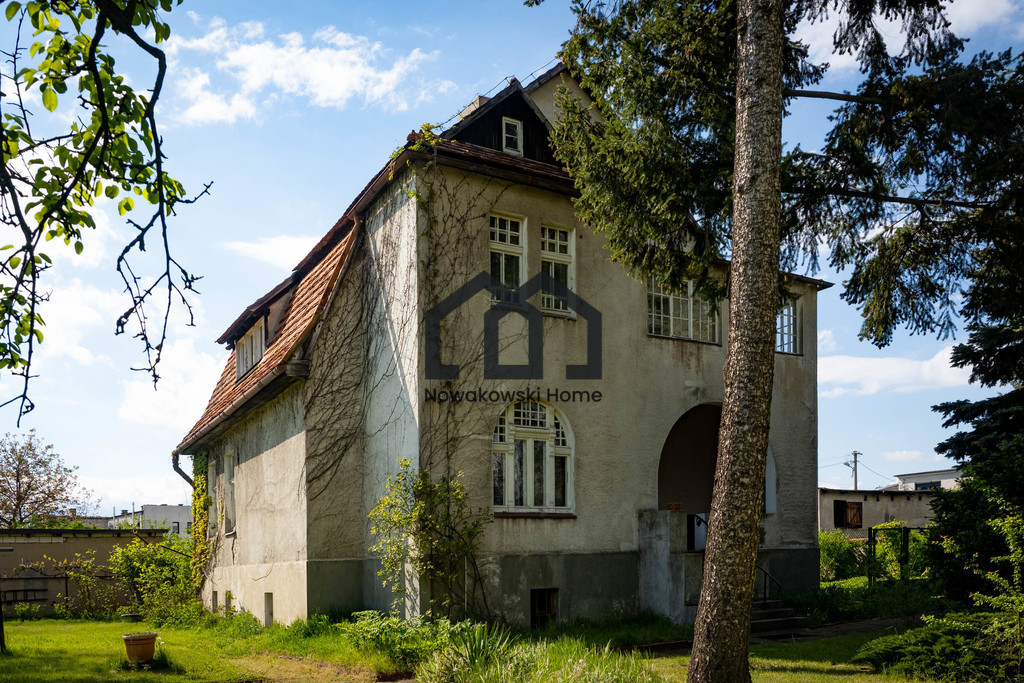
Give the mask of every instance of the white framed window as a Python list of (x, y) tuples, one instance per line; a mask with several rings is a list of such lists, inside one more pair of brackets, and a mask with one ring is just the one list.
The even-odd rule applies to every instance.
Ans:
[(782, 353), (797, 354), (801, 353), (800, 324), (800, 307), (798, 299), (787, 299), (777, 312), (776, 351)]
[(492, 502), (494, 511), (519, 512), (571, 512), (574, 507), (574, 440), (568, 423), (554, 407), (537, 401), (527, 400), (509, 405), (499, 418), (492, 435), (492, 477), (493, 487)]
[(240, 378), (245, 374), (262, 359), (265, 349), (265, 327), (263, 318), (260, 318), (247, 333), (235, 343), (236, 378)]
[[(541, 271), (561, 283), (568, 289), (573, 290), (574, 286), (574, 271), (573, 267), (574, 243), (572, 230), (548, 226), (542, 226), (540, 243), (541, 257)], [(557, 312), (569, 312), (569, 307), (566, 303), (544, 290), (541, 299), (541, 306), (543, 310)]]
[(653, 335), (715, 343), (720, 343), (719, 332), (719, 317), (717, 311), (717, 306), (713, 306), (695, 293), (695, 287), (692, 281), (684, 281), (681, 295), (673, 293), (654, 280), (649, 278), (647, 292), (648, 334)]
[(502, 129), (503, 151), (507, 153), (519, 156), (523, 156), (523, 130), (522, 121), (507, 117), (502, 117)]
[[(517, 290), (521, 284), (524, 265), (524, 241), (523, 220), (513, 217), (491, 214), (489, 218), (490, 253), (490, 272), (493, 277), (511, 290)], [(518, 303), (517, 294), (505, 295), (498, 292), (492, 292), (492, 302)]]

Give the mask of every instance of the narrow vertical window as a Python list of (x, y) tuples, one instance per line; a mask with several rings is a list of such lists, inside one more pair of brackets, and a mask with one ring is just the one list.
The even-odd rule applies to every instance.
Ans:
[(503, 506), (505, 503), (505, 453), (494, 452), (493, 457), (492, 469), (493, 477), (493, 504), (497, 506)]
[(502, 125), (503, 151), (507, 153), (519, 156), (523, 156), (523, 136), (522, 121), (506, 117), (502, 117)]
[(491, 215), (489, 219), (490, 254), (490, 273), (493, 279), (513, 292), (505, 292), (497, 288), (492, 293), (492, 302), (515, 303), (519, 300), (516, 291), (521, 283), (522, 263), (523, 255), (522, 224), (520, 220), (503, 216)]
[(543, 441), (533, 440), (533, 466), (534, 470), (533, 493), (533, 505), (537, 507), (543, 507), (545, 502), (545, 449), (546, 443)]
[[(542, 226), (541, 231), (541, 271), (570, 290), (574, 287), (572, 274), (573, 256), (571, 231), (564, 229)], [(553, 295), (548, 288), (544, 288), (542, 295), (542, 310), (564, 312), (569, 310), (566, 302)]]
[(235, 509), (235, 454), (227, 454), (224, 459), (224, 498), (223, 502), (224, 514), (224, 524), (225, 532), (229, 533), (234, 531), (236, 526)]
[(514, 443), (513, 464), (514, 478), (513, 485), (514, 495), (513, 499), (516, 506), (523, 506), (525, 502), (524, 479), (524, 448), (525, 444), (524, 440), (518, 439)]
[(779, 310), (777, 314), (776, 352), (796, 354), (800, 353), (799, 322), (799, 314), (798, 299), (787, 299)]

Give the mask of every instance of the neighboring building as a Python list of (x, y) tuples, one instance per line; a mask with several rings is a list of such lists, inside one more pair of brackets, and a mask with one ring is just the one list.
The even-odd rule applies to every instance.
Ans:
[[(702, 572), (704, 523), (710, 506), (722, 396), (728, 304), (712, 307), (685, 288), (679, 294), (631, 277), (609, 258), (604, 238), (576, 220), (573, 208), (574, 184), (553, 158), (547, 142), (557, 85), (587, 97), (558, 67), (524, 89), (516, 80), (491, 99), (480, 98), (436, 141), (415, 135), (373, 179), (287, 279), (247, 308), (218, 340), (233, 350), (201, 418), (174, 452), (207, 458), (214, 554), (203, 593), (207, 606), (222, 606), (226, 592), (262, 619), (286, 622), (318, 612), (390, 607), (392, 596), (377, 575), (381, 562), (366, 550), (374, 543), (367, 516), (403, 457), (436, 476), (460, 471), (473, 507), (494, 514), (482, 537), (475, 568), (467, 566), (468, 600), (486, 596), (491, 612), (515, 623), (650, 610), (681, 620), (693, 619)], [(815, 486), (817, 467), (816, 294), (829, 283), (789, 275), (793, 299), (780, 311), (762, 544), (758, 564), (788, 589), (812, 588), (818, 581)], [(404, 614), (422, 611), (430, 588), (408, 575)], [(529, 290), (527, 306), (515, 297), (519, 287)]]
[(939, 470), (895, 475), (897, 479), (897, 486), (900, 491), (915, 491), (939, 489), (953, 489), (959, 487), (960, 470), (956, 469)]
[(818, 488), (818, 522), (820, 530), (840, 529), (851, 538), (868, 538), (868, 528), (881, 524), (898, 520), (911, 527), (923, 527), (931, 522), (933, 515), (931, 508), (934, 492), (930, 490), (913, 491), (893, 489), (859, 490)]
[(120, 514), (109, 518), (108, 527), (114, 529), (135, 527), (133, 528), (166, 529), (170, 534), (186, 535), (191, 528), (192, 512), (190, 506), (184, 505), (143, 505), (137, 510), (122, 509)]
[(113, 549), (119, 545), (126, 545), (137, 537), (148, 543), (160, 543), (166, 531), (159, 529), (140, 529), (122, 530), (100, 529), (20, 529), (0, 529), (0, 604), (7, 609), (18, 603), (38, 604), (48, 614), (55, 603), (67, 597), (76, 598), (79, 587), (78, 582), (67, 575), (67, 564), (92, 557), (93, 566), (98, 568), (95, 576), (100, 585), (121, 605), (128, 604), (128, 597), (118, 586), (113, 576), (106, 567)]

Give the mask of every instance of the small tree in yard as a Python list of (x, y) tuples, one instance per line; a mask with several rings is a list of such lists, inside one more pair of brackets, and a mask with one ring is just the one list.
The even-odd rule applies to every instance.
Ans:
[(68, 516), (71, 508), (83, 509), (91, 505), (91, 492), (81, 487), (75, 474), (78, 468), (66, 466), (59, 454), (55, 452), (52, 445), (43, 445), (33, 430), (21, 437), (7, 433), (0, 441), (0, 525), (10, 528), (24, 526), (45, 526), (51, 520)]

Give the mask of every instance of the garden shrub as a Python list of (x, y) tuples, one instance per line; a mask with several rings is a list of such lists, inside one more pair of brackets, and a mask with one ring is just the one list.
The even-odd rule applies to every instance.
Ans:
[(925, 533), (914, 530), (910, 531), (908, 554), (908, 561), (901, 575), (900, 559), (901, 533), (887, 530), (898, 530), (906, 527), (906, 523), (898, 520), (876, 525), (876, 540), (875, 564), (872, 571), (875, 577), (896, 580), (902, 577), (919, 577), (927, 574), (930, 563), (930, 544)]
[(820, 555), (820, 578), (824, 581), (830, 581), (849, 578), (863, 574), (864, 569), (863, 562), (863, 548), (862, 543), (856, 543), (850, 539), (839, 529), (820, 531), (818, 536)]
[(205, 618), (206, 611), (195, 597), (191, 567), (192, 542), (188, 537), (170, 536), (160, 543), (148, 543), (137, 537), (127, 545), (117, 546), (111, 554), (110, 565), (115, 574), (136, 601), (136, 607), (153, 623), (180, 626), (199, 625)]
[(1018, 625), (1013, 617), (1004, 613), (952, 613), (939, 618), (928, 618), (925, 626), (897, 635), (882, 637), (864, 645), (851, 661), (870, 664), (874, 669), (907, 677), (919, 677), (937, 681), (1012, 681), (1021, 680), (1022, 673), (1020, 642), (1015, 633)]
[(15, 604), (14, 610), (16, 617), (19, 621), (33, 620), (39, 618), (41, 607), (41, 605), (24, 602)]
[(286, 628), (289, 635), (300, 638), (309, 638), (339, 632), (336, 626), (327, 615), (317, 613), (312, 615), (307, 619), (297, 619)]
[(409, 670), (435, 652), (449, 645), (454, 635), (469, 628), (468, 621), (454, 624), (443, 618), (431, 622), (421, 618), (403, 619), (395, 615), (386, 615), (372, 610), (353, 613), (353, 621), (338, 625), (339, 629), (349, 637), (355, 647), (366, 652), (378, 653), (388, 658), (400, 669)]
[(618, 683), (650, 682), (662, 680), (649, 667), (645, 658), (641, 654), (615, 652), (608, 645), (603, 648), (591, 647), (576, 639), (564, 639), (553, 642), (525, 643), (512, 641), (506, 632), (477, 625), (471, 631), (456, 636), (448, 647), (429, 658), (416, 670), (416, 678), (427, 683), (467, 683), (479, 681), (509, 681), (533, 683), (547, 683), (551, 681)]

